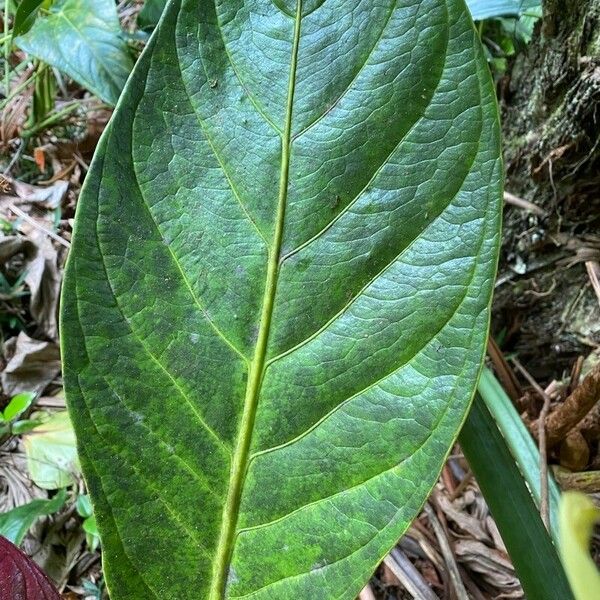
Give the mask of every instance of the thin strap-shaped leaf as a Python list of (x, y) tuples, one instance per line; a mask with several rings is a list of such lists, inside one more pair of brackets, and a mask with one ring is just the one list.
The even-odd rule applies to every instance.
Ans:
[(544, 525), (521, 472), (513, 457), (488, 408), (480, 396), (476, 396), (459, 438), (460, 444), (488, 504), (512, 560), (526, 596), (530, 600), (546, 600), (552, 598), (572, 600), (573, 596), (556, 549)]

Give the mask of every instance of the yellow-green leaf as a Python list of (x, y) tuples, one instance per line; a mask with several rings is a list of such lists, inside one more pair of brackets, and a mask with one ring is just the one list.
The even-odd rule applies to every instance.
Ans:
[(562, 496), (560, 508), (560, 536), (561, 540), (560, 551), (565, 570), (575, 596), (577, 600), (597, 600), (600, 596), (600, 573), (590, 554), (590, 544), (594, 527), (600, 520), (600, 509), (596, 507), (590, 498), (579, 492), (567, 491)]

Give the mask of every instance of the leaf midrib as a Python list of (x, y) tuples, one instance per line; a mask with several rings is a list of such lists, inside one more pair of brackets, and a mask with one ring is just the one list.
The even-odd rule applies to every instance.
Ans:
[(249, 451), (260, 392), (264, 375), (269, 335), (279, 272), (280, 259), (288, 191), (290, 159), (292, 139), (292, 121), (302, 10), (302, 0), (297, 0), (290, 68), (284, 130), (282, 138), (282, 146), (279, 189), (273, 243), (269, 251), (266, 280), (258, 335), (254, 355), (250, 367), (239, 436), (233, 457), (228, 493), (223, 512), (223, 520), (213, 570), (209, 600), (221, 600), (224, 595), (233, 548), (243, 485), (249, 461)]

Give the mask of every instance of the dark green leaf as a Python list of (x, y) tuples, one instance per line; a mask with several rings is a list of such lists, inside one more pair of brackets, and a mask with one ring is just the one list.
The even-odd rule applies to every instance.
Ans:
[(528, 600), (548, 600), (552, 598), (563, 600), (572, 600), (572, 594), (556, 550), (546, 530), (520, 471), (514, 460), (506, 443), (481, 397), (476, 396), (459, 438), (460, 444), (488, 504), (516, 570)]
[(150, 30), (155, 28), (166, 5), (166, 0), (145, 0), (145, 1), (137, 19), (138, 25), (141, 29)]
[(489, 74), (470, 16), (462, 2), (438, 0), (335, 0), (206, 2), (170, 1), (101, 142), (79, 203), (62, 304), (63, 357), (67, 396), (103, 544), (108, 586), (112, 599), (354, 599), (379, 561), (408, 527), (433, 485), (468, 408), (483, 356), (499, 234), (501, 179), (497, 111)]
[(38, 18), (28, 32), (15, 38), (15, 42), (18, 47), (52, 66), (62, 71), (108, 103), (115, 104), (132, 67), (132, 61), (125, 43), (122, 39), (114, 0), (55, 0), (46, 16)]
[(27, 504), (17, 507), (5, 513), (0, 514), (0, 534), (15, 544), (19, 545), (30, 528), (36, 520), (40, 517), (53, 514), (61, 509), (66, 499), (66, 490), (61, 490), (51, 499), (37, 499), (33, 500)]
[(16, 9), (13, 25), (12, 34), (13, 38), (28, 31), (32, 26), (38, 11), (44, 0), (22, 0), (18, 6), (17, 11)]

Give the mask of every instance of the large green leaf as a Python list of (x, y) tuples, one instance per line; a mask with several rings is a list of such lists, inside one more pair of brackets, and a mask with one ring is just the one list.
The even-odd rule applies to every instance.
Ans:
[(15, 38), (15, 42), (19, 48), (60, 70), (110, 104), (115, 104), (126, 81), (132, 66), (132, 61), (125, 43), (122, 38), (114, 0), (56, 0), (50, 8), (46, 16), (37, 18), (32, 27), (25, 33)]
[(354, 599), (378, 562), (408, 527), (433, 485), (468, 408), (484, 352), (499, 233), (501, 189), (497, 111), (488, 72), (470, 16), (461, 0), (306, 0), (296, 7), (295, 0), (230, 0), (223, 2), (172, 0), (138, 64), (96, 154), (81, 197), (64, 288), (62, 326), (67, 396), (103, 544), (106, 575), (112, 599)]

